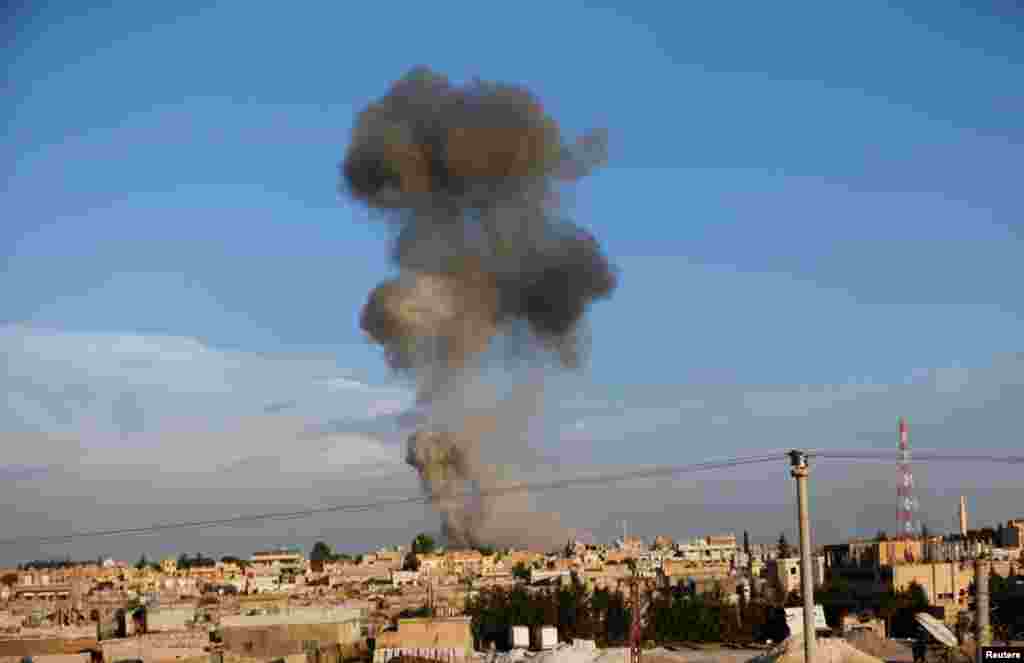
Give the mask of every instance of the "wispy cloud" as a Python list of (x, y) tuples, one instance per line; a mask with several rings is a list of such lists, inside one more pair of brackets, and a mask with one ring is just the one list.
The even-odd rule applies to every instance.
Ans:
[(118, 443), (133, 440), (143, 433), (157, 433), (170, 430), (223, 428), (257, 413), (278, 414), (286, 411), (310, 424), (340, 418), (363, 419), (400, 411), (411, 400), (407, 390), (399, 386), (374, 386), (344, 375), (346, 371), (331, 359), (264, 355), (211, 348), (194, 339), (130, 334), (73, 333), (14, 326), (0, 328), (0, 354), (9, 370), (0, 382), (8, 397), (0, 410), (0, 429), (84, 434)]
[[(0, 407), (0, 429), (4, 442), (0, 467), (0, 517), (11, 536), (232, 515), (414, 495), (420, 490), (414, 473), (403, 464), (402, 433), (414, 397), (403, 385), (369, 385), (329, 358), (270, 356), (211, 348), (195, 340), (127, 335), (75, 334), (19, 327), (0, 328), (0, 359), (9, 369), (0, 382), (7, 395)], [(515, 460), (506, 473), (510, 480), (540, 481), (590, 471), (621, 471), (641, 465), (677, 464), (791, 448), (894, 448), (896, 417), (908, 416), (914, 447), (958, 452), (965, 447), (1014, 450), (1018, 413), (1024, 405), (1024, 354), (1007, 354), (981, 365), (929, 368), (888, 383), (859, 378), (832, 385), (779, 385), (703, 384), (600, 386), (578, 376), (554, 379), (547, 390), (549, 404), (523, 449), (493, 449), (495, 461)], [(615, 488), (582, 488), (541, 495), (537, 505), (560, 512), (564, 522), (610, 537), (624, 517), (642, 528), (680, 535), (702, 528), (750, 528), (763, 539), (791, 525), (790, 486), (783, 466), (739, 469), (732, 473), (617, 484)], [(886, 465), (850, 467), (822, 462), (814, 471), (815, 520), (832, 523), (832, 534), (891, 527), (894, 469)], [(359, 546), (403, 541), (409, 532), (435, 529), (437, 517), (428, 507), (350, 515), (332, 525), (321, 518), (306, 523), (168, 535), (160, 545), (218, 546), (227, 551), (259, 534), (288, 537), (293, 528), (316, 537), (322, 527), (359, 533)], [(1008, 468), (953, 468), (935, 465), (917, 468), (926, 515), (941, 524), (953, 494), (985, 494), (972, 512), (983, 518), (1008, 517), (1020, 498)], [(40, 551), (0, 552), (19, 560)]]
[(299, 403), (293, 399), (288, 401), (284, 401), (267, 404), (263, 408), (263, 413), (272, 414), (295, 408)]

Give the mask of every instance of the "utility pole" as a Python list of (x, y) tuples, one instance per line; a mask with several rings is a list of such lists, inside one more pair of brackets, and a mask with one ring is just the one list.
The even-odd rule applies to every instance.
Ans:
[(631, 583), (632, 621), (630, 632), (630, 663), (641, 663), (641, 640), (642, 634), (640, 616), (640, 604), (639, 581), (638, 570), (634, 568)]
[(989, 566), (987, 562), (980, 559), (975, 559), (976, 610), (977, 644), (981, 646), (990, 646), (992, 641), (992, 632), (990, 624), (989, 579)]
[(812, 663), (814, 659), (815, 645), (815, 631), (813, 585), (813, 569), (811, 550), (807, 484), (809, 472), (806, 453), (796, 450), (789, 451), (792, 466), (791, 475), (796, 481), (797, 492), (801, 570), (801, 578), (803, 603), (804, 643), (805, 663)]

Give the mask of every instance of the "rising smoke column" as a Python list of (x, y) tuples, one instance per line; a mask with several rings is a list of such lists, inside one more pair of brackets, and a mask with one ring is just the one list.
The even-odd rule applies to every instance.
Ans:
[(559, 127), (530, 92), (515, 86), (478, 81), (459, 87), (427, 68), (419, 66), (395, 83), (386, 95), (359, 113), (342, 167), (344, 187), (352, 197), (382, 214), (396, 231), (392, 257), (401, 273), (372, 290), (361, 314), (360, 327), (384, 349), (389, 365), (416, 378), (419, 403), (428, 409), (427, 425), (409, 438), (407, 461), (418, 470), (425, 491), (437, 497), (446, 535), (453, 544), (478, 544), (513, 535), (506, 518), (499, 529), (496, 516), (512, 503), (483, 497), (472, 504), (455, 498), (471, 485), (484, 490), (497, 484), (501, 470), (481, 462), (480, 441), (486, 435), (507, 435), (509, 419), (520, 415), (517, 407), (501, 404), (488, 414), (471, 413), (460, 406), (478, 366), (474, 363), (502, 333), (521, 354), (536, 357), (552, 351), (566, 368), (579, 365), (585, 348), (583, 317), (590, 303), (609, 296), (616, 287), (616, 274), (593, 237), (558, 213), (557, 183), (581, 178), (606, 159), (606, 136), (592, 131), (570, 147), (563, 143)]

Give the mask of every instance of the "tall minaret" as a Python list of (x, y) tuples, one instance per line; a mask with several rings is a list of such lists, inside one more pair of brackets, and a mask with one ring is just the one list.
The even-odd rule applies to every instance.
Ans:
[(958, 515), (960, 536), (966, 536), (967, 532), (967, 509), (965, 496), (960, 496), (960, 503)]
[(917, 507), (917, 501), (913, 494), (913, 477), (910, 465), (910, 453), (907, 424), (904, 418), (900, 416), (899, 423), (898, 469), (899, 475), (897, 518), (898, 517), (897, 538), (910, 538), (915, 536), (918, 530), (914, 517)]

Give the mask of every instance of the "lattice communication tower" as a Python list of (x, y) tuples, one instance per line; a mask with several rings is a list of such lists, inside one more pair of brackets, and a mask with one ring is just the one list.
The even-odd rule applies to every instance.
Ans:
[(918, 510), (918, 502), (914, 494), (914, 481), (910, 463), (911, 458), (907, 423), (904, 417), (900, 417), (899, 422), (898, 470), (899, 474), (898, 499), (898, 513), (897, 534), (898, 538), (913, 538), (917, 536), (920, 530), (920, 524), (916, 517)]

